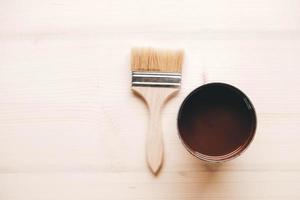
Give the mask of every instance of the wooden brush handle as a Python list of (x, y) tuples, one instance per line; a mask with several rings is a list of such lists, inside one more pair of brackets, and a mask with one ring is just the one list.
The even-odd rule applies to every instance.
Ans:
[(163, 138), (161, 122), (161, 112), (164, 105), (168, 99), (170, 97), (178, 91), (178, 88), (174, 88), (152, 87), (133, 87), (132, 89), (140, 95), (145, 101), (147, 103), (150, 114), (149, 124), (146, 139), (146, 150), (147, 162), (151, 171), (156, 175), (162, 166), (164, 149), (163, 144)]
[(162, 165), (164, 149), (163, 144), (163, 138), (161, 122), (161, 112), (162, 104), (159, 105), (158, 103), (156, 104), (152, 104), (151, 108), (149, 105), (149, 112), (150, 112), (148, 129), (146, 137), (146, 151), (147, 161), (149, 165), (149, 166), (153, 173), (157, 173)]

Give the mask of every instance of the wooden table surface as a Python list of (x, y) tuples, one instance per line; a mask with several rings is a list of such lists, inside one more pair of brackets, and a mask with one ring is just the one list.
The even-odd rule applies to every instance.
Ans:
[[(185, 1), (161, 0), (141, 1), (135, 0), (83, 0), (50, 0), (46, 1), (32, 0), (23, 1), (1, 0), (0, 5), (0, 200), (73, 200), (126, 199), (185, 200), (196, 199), (222, 200), (261, 199), (300, 199), (300, 0), (212, 0), (208, 1), (190, 0)], [(179, 142), (176, 127), (176, 116), (180, 103), (191, 90), (205, 82), (215, 81), (230, 83), (242, 89), (253, 101), (258, 115), (258, 129), (255, 139), (247, 151), (240, 157), (223, 165), (207, 166), (189, 154)], [(166, 106), (163, 115), (163, 123), (165, 147), (165, 163), (158, 177), (151, 176), (147, 168), (144, 151), (148, 113), (142, 101), (133, 95), (130, 88), (129, 55), (133, 46), (148, 46), (164, 48), (183, 48), (185, 52), (182, 89), (178, 96)]]

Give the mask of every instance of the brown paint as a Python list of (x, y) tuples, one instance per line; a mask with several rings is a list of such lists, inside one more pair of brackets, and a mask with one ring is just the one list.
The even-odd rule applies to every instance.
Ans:
[(230, 85), (222, 83), (211, 83), (202, 86), (193, 91), (184, 101), (180, 109), (178, 117), (178, 127), (180, 136), (187, 149), (193, 154), (199, 158), (208, 161), (224, 161), (239, 155), (250, 143), (254, 135), (256, 127), (256, 116), (255, 111), (248, 97), (238, 89)]

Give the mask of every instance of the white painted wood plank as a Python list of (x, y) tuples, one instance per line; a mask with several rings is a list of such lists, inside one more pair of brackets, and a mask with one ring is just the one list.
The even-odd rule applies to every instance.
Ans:
[(207, 29), (212, 30), (218, 29), (231, 30), (299, 30), (299, 10), (300, 2), (297, 0), (245, 0), (241, 1), (235, 0), (212, 0), (208, 2), (192, 0), (180, 1), (167, 0), (163, 1), (156, 0), (150, 1), (130, 0), (124, 1), (120, 0), (110, 1), (104, 0), (100, 1), (94, 0), (88, 0), (84, 1), (76, 0), (44, 1), (32, 0), (22, 1), (10, 1), (6, 0), (1, 2), (1, 12), (0, 16), (1, 28), (5, 33), (15, 33), (13, 34), (38, 32), (41, 34), (46, 34), (60, 32), (71, 32), (75, 31), (79, 33), (93, 30), (104, 31), (131, 32), (150, 31), (154, 32), (159, 31), (191, 31)]
[[(270, 0), (176, 1), (91, 1), (39, 1), (35, 0), (19, 1), (4, 1), (0, 5), (0, 199), (10, 200), (55, 199), (240, 199), (299, 199), (300, 171), (299, 131), (300, 107), (300, 70), (300, 36), (300, 2), (296, 0)], [(258, 129), (255, 139), (247, 151), (237, 159), (219, 166), (206, 166), (188, 153), (179, 142), (176, 127), (176, 116), (180, 103), (191, 90), (205, 82), (221, 81), (233, 84), (245, 91), (254, 103), (258, 114)], [(160, 176), (154, 179), (148, 171), (145, 161), (144, 144), (147, 125), (147, 112), (143, 103), (130, 92), (129, 54), (132, 46), (148, 46), (174, 48), (183, 48), (185, 52), (182, 89), (177, 98), (170, 101), (165, 109), (163, 118), (166, 159)]]

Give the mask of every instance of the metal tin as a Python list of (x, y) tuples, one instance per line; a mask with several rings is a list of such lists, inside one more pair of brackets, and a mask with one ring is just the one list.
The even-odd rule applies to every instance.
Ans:
[[(255, 135), (257, 124), (257, 119), (255, 110), (253, 105), (250, 100), (242, 91), (235, 87), (231, 85), (224, 83), (220, 83), (217, 82), (213, 83), (209, 83), (201, 86), (197, 88), (188, 95), (182, 103), (178, 113), (177, 122), (178, 134), (180, 139), (182, 143), (188, 151), (189, 152), (193, 155), (199, 159), (203, 161), (212, 163), (229, 161), (237, 157), (247, 149), (247, 148), (253, 140), (253, 139)], [(240, 97), (244, 99), (245, 103), (252, 115), (253, 119), (252, 123), (253, 127), (249, 133), (249, 138), (247, 138), (240, 147), (229, 153), (222, 155), (215, 156), (207, 155), (197, 151), (189, 146), (189, 144), (183, 139), (182, 134), (180, 131), (181, 129), (180, 124), (182, 124), (182, 122), (185, 116), (182, 115), (182, 111), (184, 108), (187, 102), (191, 101), (195, 94), (205, 87), (209, 87), (210, 86), (226, 87), (236, 92), (240, 95)]]

